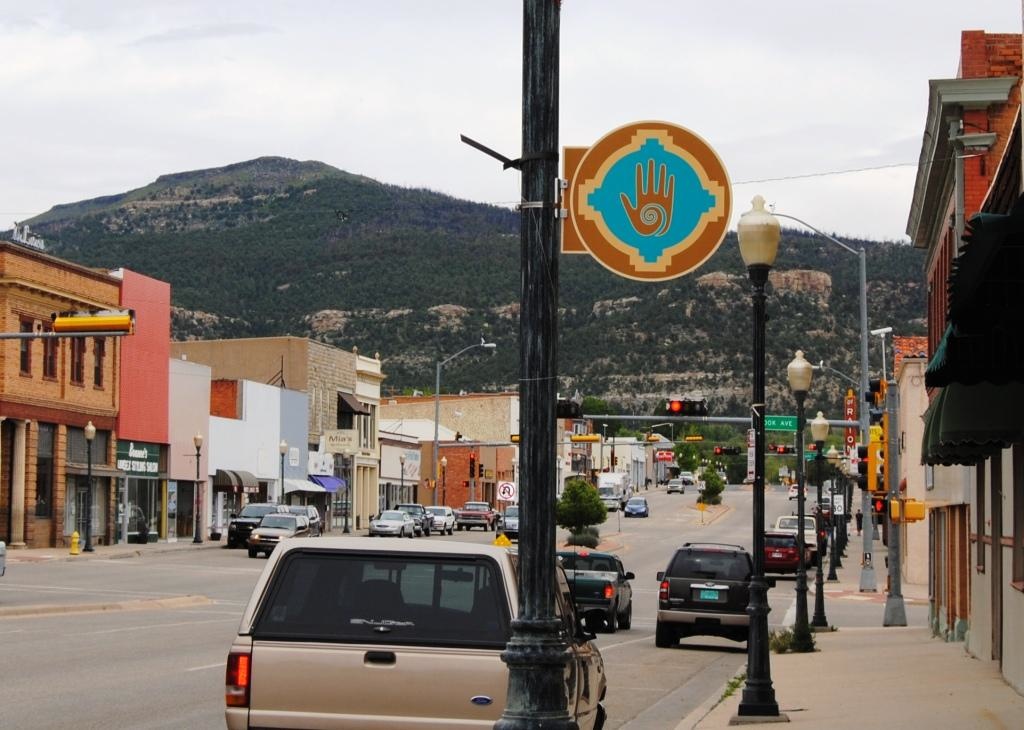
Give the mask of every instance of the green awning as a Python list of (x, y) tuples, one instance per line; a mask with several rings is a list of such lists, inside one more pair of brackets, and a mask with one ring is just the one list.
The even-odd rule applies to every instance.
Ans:
[(999, 386), (988, 383), (965, 385), (954, 383), (942, 389), (924, 414), (925, 424), (922, 447), (922, 463), (932, 465), (975, 464), (997, 453), (1017, 441), (1024, 439), (1024, 385), (1017, 383)]

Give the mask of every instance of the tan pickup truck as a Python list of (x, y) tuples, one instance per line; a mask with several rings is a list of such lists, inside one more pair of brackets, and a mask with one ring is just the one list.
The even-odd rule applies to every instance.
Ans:
[[(518, 608), (517, 554), (507, 548), (450, 541), (439, 543), (369, 541), (360, 537), (292, 538), (274, 551), (254, 589), (228, 656), (225, 693), (227, 727), (231, 730), (254, 728), (491, 728), (504, 712), (509, 676), (502, 658)], [(606, 681), (601, 654), (577, 621), (563, 571), (558, 570), (557, 610), (571, 659), (562, 686), (571, 717), (585, 730), (604, 725)]]

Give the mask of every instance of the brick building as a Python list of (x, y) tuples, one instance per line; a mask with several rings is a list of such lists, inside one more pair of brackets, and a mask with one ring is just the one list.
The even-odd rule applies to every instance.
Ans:
[[(114, 456), (114, 436), (119, 403), (120, 358), (121, 340), (115, 337), (6, 339), (0, 349), (0, 534), (12, 548), (67, 545), (72, 532), (85, 533), (90, 451), (84, 429), (90, 421), (97, 430), (91, 445), (93, 484), (92, 538), (99, 543), (112, 540)], [(52, 313), (73, 310), (117, 309), (120, 305), (120, 281), (108, 274), (56, 258), (31, 248), (0, 240), (0, 315), (5, 333), (48, 332)]]

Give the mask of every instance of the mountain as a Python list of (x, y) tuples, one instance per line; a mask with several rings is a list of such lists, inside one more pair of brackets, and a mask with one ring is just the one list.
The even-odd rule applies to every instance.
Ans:
[[(387, 376), (384, 391), (432, 390), (436, 363), (483, 337), (498, 343), (494, 356), (472, 351), (445, 366), (443, 390), (514, 388), (518, 380), (519, 215), (504, 208), (461, 200), (427, 190), (392, 186), (317, 162), (265, 157), (224, 167), (163, 175), (150, 185), (120, 194), (57, 206), (28, 222), (53, 254), (91, 266), (125, 267), (171, 282), (174, 307), (173, 336), (179, 339), (293, 334), (382, 355)], [(728, 236), (714, 256), (695, 273), (666, 283), (642, 283), (614, 276), (586, 255), (563, 256), (560, 263), (559, 389), (604, 398), (631, 412), (651, 412), (667, 395), (700, 392), (709, 397), (714, 414), (748, 415), (752, 355), (750, 288), (733, 233)], [(859, 374), (858, 259), (816, 235), (784, 229), (769, 291), (767, 337), (769, 411), (792, 411), (784, 370), (796, 349), (856, 378)], [(850, 240), (867, 251), (870, 326), (893, 326), (897, 335), (926, 333), (922, 252), (901, 244)], [(807, 405), (837, 418), (846, 383), (819, 372)], [(873, 337), (871, 361), (880, 371), (880, 342)]]

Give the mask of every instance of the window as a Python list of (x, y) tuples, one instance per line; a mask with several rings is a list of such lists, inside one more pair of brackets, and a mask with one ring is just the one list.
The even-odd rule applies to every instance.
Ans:
[(355, 424), (354, 415), (347, 404), (339, 393), (337, 404), (337, 429), (351, 429), (355, 428)]
[(79, 337), (71, 338), (71, 382), (75, 384), (84, 384), (85, 356), (86, 344), (84, 338)]
[(50, 517), (53, 501), (52, 497), (53, 493), (54, 448), (55, 428), (54, 424), (39, 423), (37, 431), (36, 499), (35, 512), (36, 517)]
[[(59, 340), (55, 338), (47, 338), (43, 340), (43, 378), (57, 379), (57, 368)], [(52, 332), (52, 328), (46, 328), (45, 332)]]
[[(29, 338), (20, 339), (20, 371), (22, 375), (31, 375), (31, 351), (33, 340)], [(33, 333), (33, 321), (22, 319), (20, 322), (20, 333)]]
[(985, 464), (981, 461), (976, 467), (976, 490), (974, 507), (976, 523), (976, 570), (980, 573), (984, 573), (986, 565), (986, 550), (984, 541), (985, 533), (986, 506), (985, 493)]
[(106, 343), (106, 338), (94, 338), (94, 386), (97, 388), (102, 388), (104, 383), (104, 371)]

